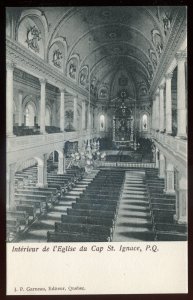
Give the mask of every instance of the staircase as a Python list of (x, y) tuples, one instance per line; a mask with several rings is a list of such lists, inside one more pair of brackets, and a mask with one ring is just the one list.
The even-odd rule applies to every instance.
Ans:
[(145, 181), (145, 171), (125, 171), (125, 179), (122, 196), (120, 201), (119, 210), (115, 226), (115, 230), (113, 236), (113, 242), (130, 241), (154, 241), (154, 233), (152, 227), (152, 222), (150, 209)]

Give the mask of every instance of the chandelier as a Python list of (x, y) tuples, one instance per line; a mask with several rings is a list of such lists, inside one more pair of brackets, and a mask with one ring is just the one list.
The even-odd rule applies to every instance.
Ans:
[(90, 173), (92, 169), (99, 167), (100, 161), (104, 161), (106, 158), (106, 153), (104, 152), (100, 152), (100, 145), (99, 141), (93, 140), (95, 141), (91, 141), (89, 140), (83, 144), (83, 146), (82, 150), (71, 154), (71, 158), (70, 165), (73, 166), (77, 166), (80, 168), (84, 168), (85, 170), (85, 172)]

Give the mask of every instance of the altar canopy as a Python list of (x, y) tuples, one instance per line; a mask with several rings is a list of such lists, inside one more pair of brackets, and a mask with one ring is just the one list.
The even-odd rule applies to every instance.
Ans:
[(133, 145), (134, 137), (134, 121), (132, 109), (128, 108), (125, 103), (123, 99), (122, 102), (116, 107), (113, 119), (113, 141), (115, 145), (119, 148), (119, 146), (131, 146)]

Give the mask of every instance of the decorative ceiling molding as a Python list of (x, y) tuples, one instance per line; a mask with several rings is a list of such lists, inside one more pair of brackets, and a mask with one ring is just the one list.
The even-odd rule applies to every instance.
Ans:
[[(135, 28), (130, 25), (129, 25), (122, 23), (112, 23), (110, 24), (108, 23), (106, 24), (94, 26), (91, 28), (81, 36), (79, 37), (78, 38), (73, 45), (70, 46), (68, 55), (68, 59), (69, 59), (75, 48), (81, 40), (85, 39), (86, 37), (90, 35), (92, 36), (94, 35), (94, 31), (98, 29), (106, 28), (114, 26), (125, 27), (129, 29), (129, 30), (134, 32), (138, 34), (144, 38), (146, 40), (150, 47), (152, 47), (156, 53), (156, 49), (151, 39), (149, 39), (140, 31), (136, 28)], [(119, 41), (120, 40), (117, 40), (117, 44)]]
[[(81, 68), (81, 66), (85, 64), (86, 60), (88, 60), (89, 56), (94, 55), (94, 53), (101, 49), (102, 48), (106, 46), (112, 45), (123, 44), (127, 45), (132, 49), (134, 49), (134, 53), (136, 49), (137, 50), (142, 53), (151, 64), (153, 68), (153, 64), (152, 61), (151, 61), (149, 56), (141, 49), (136, 47), (135, 46), (130, 44), (128, 41), (122, 41), (124, 40), (120, 41), (116, 42), (117, 41), (108, 42), (101, 44), (90, 52), (89, 54), (82, 59), (80, 64), (79, 68)], [(137, 60), (137, 57), (136, 58)]]

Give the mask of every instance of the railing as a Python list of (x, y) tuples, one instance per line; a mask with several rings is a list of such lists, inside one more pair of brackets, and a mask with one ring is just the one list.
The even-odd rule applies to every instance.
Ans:
[(165, 147), (179, 155), (184, 157), (186, 160), (187, 156), (187, 140), (179, 139), (181, 138), (171, 136), (169, 135), (153, 131), (155, 132), (152, 132), (153, 137)]
[(114, 167), (131, 168), (155, 168), (155, 163), (146, 163), (140, 162), (142, 163), (138, 162), (134, 163), (130, 162), (114, 162), (104, 161), (100, 161), (99, 163), (99, 167)]
[[(88, 138), (88, 134), (87, 130), (83, 130), (85, 131), (62, 132), (61, 133), (45, 134), (34, 135), (18, 136), (8, 137), (7, 140), (7, 152), (16, 151), (21, 151), (27, 149), (41, 146), (45, 146), (49, 144), (58, 143), (68, 141), (73, 141), (81, 139)], [(96, 133), (95, 132), (91, 132), (91, 138), (95, 137)]]

